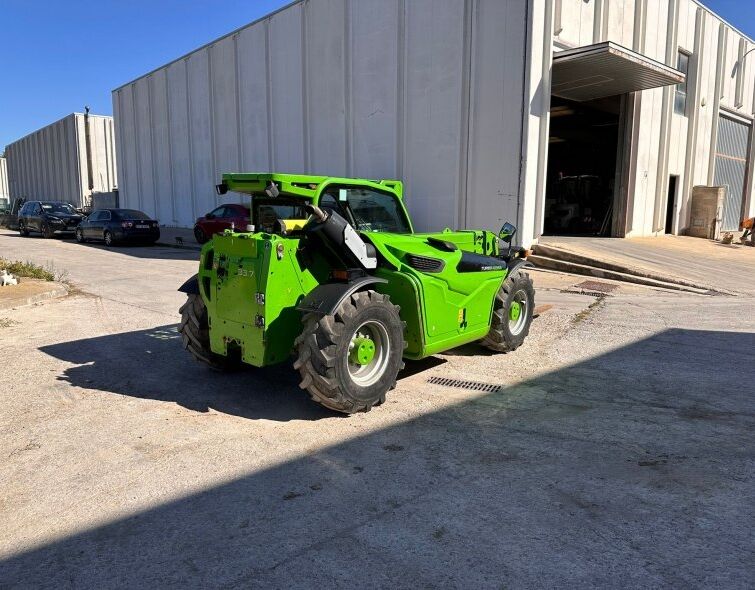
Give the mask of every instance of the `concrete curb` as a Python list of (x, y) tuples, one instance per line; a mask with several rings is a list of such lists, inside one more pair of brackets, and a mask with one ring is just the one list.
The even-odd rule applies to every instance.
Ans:
[(38, 283), (39, 287), (34, 288), (32, 293), (26, 294), (9, 292), (7, 293), (3, 290), (10, 289), (14, 289), (14, 287), (4, 287), (0, 288), (0, 311), (32, 305), (44, 301), (65, 296), (69, 293), (64, 285), (56, 282), (42, 281), (22, 278), (19, 287), (24, 288), (25, 285), (34, 285)]
[(159, 240), (154, 244), (160, 246), (186, 250), (191, 250), (199, 252), (203, 248), (199, 245), (188, 244), (180, 245), (174, 243), (164, 242)]

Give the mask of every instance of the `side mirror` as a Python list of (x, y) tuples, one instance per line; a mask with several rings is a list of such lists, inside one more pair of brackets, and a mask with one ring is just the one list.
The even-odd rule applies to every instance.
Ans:
[(510, 244), (513, 238), (517, 231), (517, 229), (512, 223), (506, 222), (502, 227), (499, 232), (498, 237), (503, 241)]
[(276, 184), (272, 181), (268, 181), (268, 183), (265, 189), (265, 193), (270, 197), (273, 198), (277, 197), (280, 193), (278, 188)]
[(227, 193), (229, 188), (227, 184), (223, 182), (215, 186), (217, 196), (218, 195), (223, 195)]

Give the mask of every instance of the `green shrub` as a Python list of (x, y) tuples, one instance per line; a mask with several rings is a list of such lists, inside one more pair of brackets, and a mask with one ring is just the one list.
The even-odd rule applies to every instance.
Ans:
[(0, 271), (6, 269), (11, 274), (21, 277), (26, 277), (51, 281), (55, 280), (55, 276), (51, 269), (42, 267), (31, 262), (11, 261), (0, 258)]

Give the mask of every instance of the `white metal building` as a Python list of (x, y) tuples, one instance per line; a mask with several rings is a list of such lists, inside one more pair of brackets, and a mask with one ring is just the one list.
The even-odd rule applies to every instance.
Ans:
[(213, 189), (223, 171), (268, 171), (404, 179), (407, 204), (420, 230), (447, 226), (497, 228), (506, 220), (515, 220), (521, 229), (519, 240), (527, 245), (545, 232), (637, 236), (683, 232), (689, 225), (689, 199), (694, 185), (726, 184), (725, 225), (733, 226), (742, 215), (752, 214), (752, 121), (755, 110), (755, 55), (753, 42), (694, 0), (300, 0), (113, 91), (122, 203), (155, 214), (164, 224), (187, 227), (220, 201)]
[(77, 207), (90, 206), (92, 194), (111, 192), (117, 185), (117, 171), (113, 119), (109, 116), (73, 113), (8, 145), (5, 154), (7, 160), (10, 195), (12, 199), (21, 197), (27, 200), (57, 200), (69, 202)]
[(7, 163), (6, 159), (0, 156), (0, 208), (1, 208), (9, 204), (10, 200), (9, 186), (8, 182)]

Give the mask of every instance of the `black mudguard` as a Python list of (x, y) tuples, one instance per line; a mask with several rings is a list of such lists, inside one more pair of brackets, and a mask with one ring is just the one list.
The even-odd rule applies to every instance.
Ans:
[(198, 275), (196, 274), (186, 281), (178, 290), (179, 292), (183, 292), (187, 294), (199, 294)]
[(516, 257), (510, 260), (508, 264), (508, 271), (507, 276), (511, 276), (516, 270), (528, 267), (534, 268), (534, 265), (525, 258)]
[(329, 315), (335, 312), (342, 302), (347, 299), (350, 295), (370, 284), (387, 283), (385, 279), (370, 276), (360, 278), (347, 283), (328, 283), (319, 285), (304, 297), (297, 306), (297, 310), (307, 313), (313, 312), (323, 315)]

